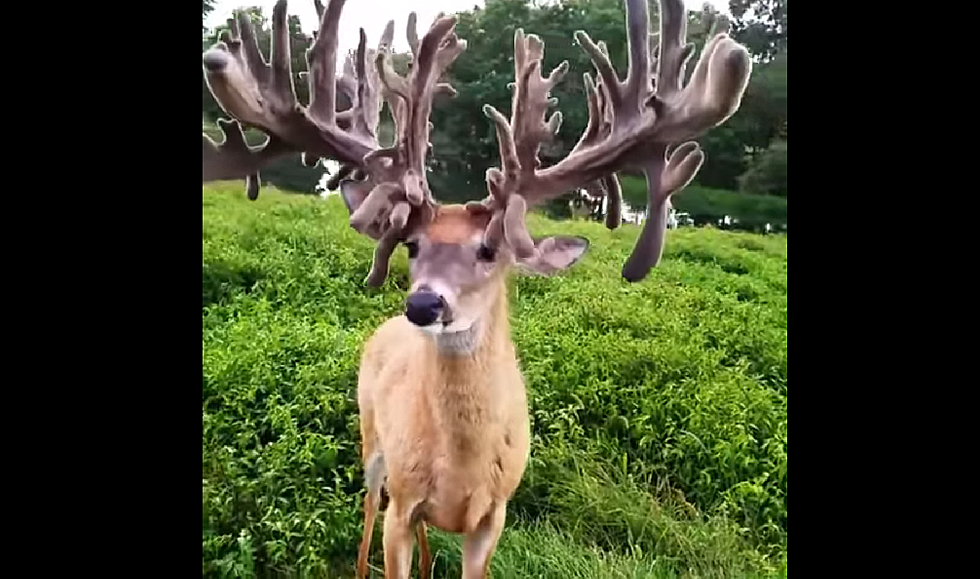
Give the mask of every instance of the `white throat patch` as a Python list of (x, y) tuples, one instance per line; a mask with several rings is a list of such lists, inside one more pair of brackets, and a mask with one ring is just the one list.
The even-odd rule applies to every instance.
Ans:
[(434, 339), (435, 343), (440, 354), (455, 355), (467, 355), (473, 353), (478, 345), (481, 334), (480, 329), (480, 325), (479, 320), (469, 325), (467, 329), (456, 331), (433, 331), (422, 329)]

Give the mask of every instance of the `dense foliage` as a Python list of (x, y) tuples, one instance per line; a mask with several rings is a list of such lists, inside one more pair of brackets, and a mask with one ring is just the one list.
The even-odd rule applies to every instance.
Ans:
[(778, 140), (773, 142), (769, 149), (759, 153), (746, 173), (739, 177), (739, 188), (743, 191), (760, 193), (785, 197), (788, 177), (787, 152), (787, 140)]
[[(567, 274), (553, 278), (517, 278), (512, 285), (513, 334), (527, 382), (533, 433), (531, 461), (513, 504), (492, 571), (497, 578), (747, 577), (786, 574), (787, 482), (787, 238), (693, 228), (669, 231), (663, 262), (643, 283), (627, 284), (618, 274), (639, 230), (629, 225), (611, 232), (595, 222), (558, 223), (533, 214), (528, 221), (533, 234), (573, 233), (593, 241), (588, 255)], [(362, 285), (374, 245), (351, 229), (341, 200), (282, 194), (267, 188), (255, 203), (246, 200), (240, 182), (203, 187), (203, 332), (202, 439), (203, 575), (207, 577), (350, 577), (361, 531), (362, 489), (355, 390), (360, 347), (384, 319), (401, 311), (406, 275), (405, 253), (399, 250), (387, 285), (373, 292)], [(459, 539), (432, 531), (436, 578), (459, 577)], [(371, 561), (380, 566), (381, 544), (376, 540)]]

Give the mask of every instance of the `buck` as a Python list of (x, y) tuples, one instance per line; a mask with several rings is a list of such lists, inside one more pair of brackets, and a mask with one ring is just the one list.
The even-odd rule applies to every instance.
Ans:
[[(619, 80), (604, 46), (580, 31), (574, 36), (596, 66), (598, 79), (583, 75), (590, 121), (573, 150), (557, 164), (541, 168), (537, 150), (560, 130), (560, 111), (545, 119), (552, 89), (568, 71), (567, 61), (542, 77), (543, 42), (517, 29), (514, 39), (515, 76), (510, 119), (488, 104), (483, 109), (496, 131), (501, 167), (487, 170), (488, 197), (462, 205), (442, 205), (432, 197), (426, 178), (431, 111), (436, 95), (455, 96), (455, 89), (440, 79), (467, 44), (455, 35), (455, 16), (438, 16), (420, 41), (413, 13), (406, 28), (412, 59), (408, 76), (400, 76), (390, 63), (394, 22), (389, 22), (376, 51), (369, 48), (362, 28), (357, 51), (347, 56), (342, 76), (336, 77), (337, 31), (344, 0), (315, 3), (321, 29), (306, 56), (311, 99), (307, 107), (297, 102), (291, 76), (285, 0), (273, 9), (270, 61), (263, 58), (247, 15), (229, 22), (231, 31), (203, 55), (205, 76), (216, 101), (235, 121), (218, 121), (226, 139), (220, 144), (203, 139), (203, 181), (245, 177), (250, 199), (258, 194), (260, 169), (278, 156), (300, 152), (308, 166), (325, 157), (342, 163), (330, 186), (340, 188), (352, 228), (378, 242), (366, 284), (379, 287), (388, 275), (390, 256), (400, 244), (408, 250), (410, 284), (403, 314), (387, 320), (364, 344), (357, 389), (365, 479), (364, 526), (356, 567), (357, 577), (365, 578), (373, 531), (384, 488), (388, 495), (382, 534), (385, 578), (408, 578), (417, 540), (421, 578), (430, 576), (431, 558), (426, 537), (427, 525), (463, 535), (463, 579), (485, 577), (505, 522), (507, 505), (523, 476), (529, 454), (529, 421), (525, 386), (510, 333), (506, 281), (512, 270), (550, 276), (575, 264), (589, 248), (588, 240), (571, 236), (531, 238), (524, 221), (528, 208), (585, 186), (599, 187), (607, 196), (607, 227), (620, 226), (621, 196), (616, 171), (628, 168), (642, 170), (647, 181), (648, 217), (621, 274), (629, 282), (641, 281), (661, 258), (669, 196), (688, 185), (704, 157), (693, 138), (728, 119), (738, 108), (752, 68), (747, 51), (720, 29), (708, 40), (686, 86), (683, 73), (694, 47), (685, 43), (687, 20), (683, 0), (661, 0), (659, 37), (649, 34), (648, 0), (626, 0), (629, 66), (625, 80)], [(391, 146), (380, 146), (376, 134), (381, 108), (387, 102), (397, 134)], [(269, 136), (263, 146), (246, 146), (240, 124), (258, 127)], [(338, 111), (338, 92), (349, 105)]]

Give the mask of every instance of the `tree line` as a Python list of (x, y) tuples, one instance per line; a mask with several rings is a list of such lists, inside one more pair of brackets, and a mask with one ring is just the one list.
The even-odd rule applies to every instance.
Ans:
[[(571, 151), (588, 120), (582, 73), (593, 70), (587, 54), (573, 42), (573, 32), (582, 29), (606, 43), (612, 63), (623, 78), (627, 68), (627, 53), (624, 6), (621, 0), (561, 0), (539, 5), (530, 0), (486, 0), (484, 7), (458, 13), (457, 34), (468, 41), (468, 48), (447, 73), (459, 96), (439, 103), (432, 111), (433, 133), (429, 183), (438, 198), (451, 202), (471, 199), (485, 195), (485, 170), (496, 163), (497, 147), (493, 127), (481, 111), (484, 103), (509, 111), (511, 94), (507, 84), (513, 80), (513, 35), (518, 27), (542, 37), (546, 48), (542, 69), (547, 71), (568, 59), (571, 71), (553, 92), (564, 118), (559, 136), (540, 153), (544, 164), (556, 161)], [(729, 0), (731, 35), (748, 48), (756, 64), (740, 109), (728, 122), (698, 139), (707, 157), (692, 186), (787, 198), (787, 0)], [(279, 187), (313, 193), (324, 167), (308, 168), (302, 165), (297, 154), (262, 172), (264, 178)], [(308, 103), (308, 86), (298, 74), (306, 70), (305, 52), (312, 44), (312, 34), (302, 31), (298, 17), (288, 17), (294, 82), (299, 100)], [(704, 17), (713, 13), (706, 4), (705, 10), (689, 11), (688, 41), (696, 44), (698, 55), (706, 40), (710, 25)], [(255, 26), (262, 50), (267, 54), (271, 25), (260, 7), (246, 8)], [(635, 207), (645, 204), (645, 192), (630, 176), (623, 176), (625, 201)], [(224, 115), (211, 96), (202, 77), (204, 123), (209, 124)], [(385, 145), (391, 139), (392, 124), (385, 110), (379, 134)], [(203, 49), (216, 42), (224, 26), (204, 30)], [(395, 56), (396, 68), (406, 68), (408, 55), (404, 53)], [(650, 12), (655, 31), (659, 3), (650, 1)], [(203, 0), (202, 19), (213, 9), (213, 0)], [(687, 74), (692, 73), (697, 55), (688, 63)], [(397, 30), (404, 30), (404, 23), (397, 23)]]

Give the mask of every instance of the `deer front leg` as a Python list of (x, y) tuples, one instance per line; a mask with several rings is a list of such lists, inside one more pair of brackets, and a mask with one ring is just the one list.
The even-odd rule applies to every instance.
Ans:
[(489, 564), (504, 526), (506, 514), (506, 503), (494, 504), (492, 509), (481, 521), (474, 531), (466, 535), (463, 547), (463, 579), (485, 579), (489, 568)]
[(397, 500), (393, 497), (389, 497), (389, 503), (384, 517), (383, 542), (385, 569), (385, 579), (410, 579), (414, 542), (414, 531), (410, 516), (412, 508), (405, 508), (405, 504)]
[(420, 520), (416, 528), (416, 537), (419, 548), (419, 575), (420, 579), (430, 579), (431, 557), (427, 540), (427, 530), (426, 523)]
[(368, 560), (375, 520), (381, 501), (381, 491), (386, 477), (384, 457), (378, 449), (373, 426), (373, 421), (369, 413), (364, 413), (361, 420), (362, 432), (362, 454), (364, 461), (366, 495), (364, 501), (364, 526), (357, 560), (356, 579), (366, 579), (368, 572)]
[(380, 489), (373, 492), (370, 488), (364, 500), (364, 525), (357, 563), (357, 579), (366, 579), (368, 568), (368, 561), (373, 529), (380, 502)]

